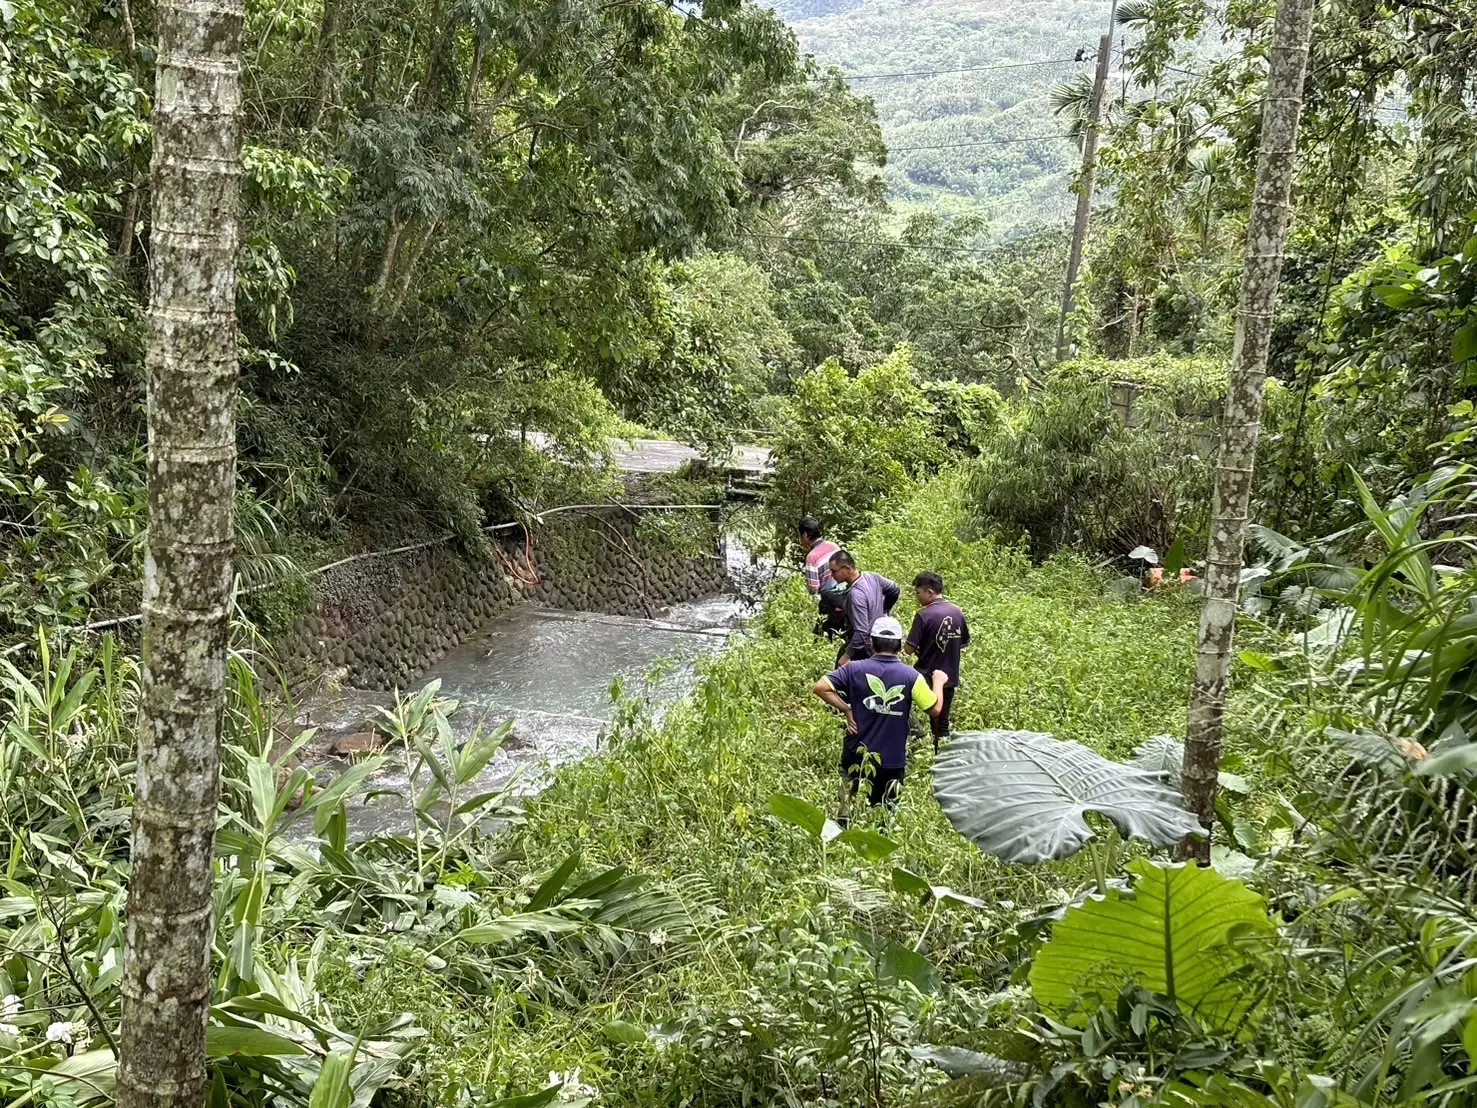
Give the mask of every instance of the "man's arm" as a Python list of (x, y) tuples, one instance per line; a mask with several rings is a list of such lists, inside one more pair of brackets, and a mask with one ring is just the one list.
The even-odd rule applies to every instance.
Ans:
[(820, 590), (821, 566), (814, 563), (807, 557), (805, 561), (803, 570), (806, 586), (809, 593), (817, 594)]
[(903, 649), (909, 655), (916, 656), (919, 651), (919, 644), (922, 638), (922, 614), (920, 610), (913, 618)]
[(963, 619), (962, 624), (961, 649), (970, 645), (971, 638), (967, 619)]
[[(913, 705), (927, 712), (930, 716), (937, 717), (942, 709), (942, 683), (935, 678), (932, 688), (925, 680), (922, 674), (918, 674), (913, 684), (911, 695)], [(936, 670), (937, 676), (941, 676)]]
[(866, 593), (855, 586), (847, 593), (847, 610), (851, 631), (847, 641), (846, 655), (851, 659), (866, 654), (870, 639), (870, 629), (874, 616), (867, 601)]
[(894, 582), (884, 577), (879, 577), (883, 601), (883, 614), (890, 613), (900, 596), (900, 587)]
[(848, 732), (854, 734), (859, 730), (850, 705), (835, 691), (828, 677), (822, 677), (815, 682), (812, 688), (812, 693), (829, 706), (843, 713), (846, 720)]

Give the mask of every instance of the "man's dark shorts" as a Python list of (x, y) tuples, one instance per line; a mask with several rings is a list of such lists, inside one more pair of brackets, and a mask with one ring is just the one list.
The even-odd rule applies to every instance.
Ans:
[[(870, 789), (869, 804), (873, 806), (894, 802), (900, 792), (906, 768), (884, 769), (873, 760), (869, 771)], [(857, 736), (848, 732), (843, 735), (843, 745), (839, 767), (842, 774), (850, 780), (853, 796), (858, 792), (863, 772), (864, 757), (866, 749)]]

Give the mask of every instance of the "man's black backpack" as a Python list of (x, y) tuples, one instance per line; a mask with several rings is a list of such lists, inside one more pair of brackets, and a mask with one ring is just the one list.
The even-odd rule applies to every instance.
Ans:
[(819, 604), (820, 618), (815, 627), (815, 633), (824, 635), (828, 638), (832, 638), (846, 630), (846, 597), (850, 585), (837, 582), (830, 582), (822, 587), (819, 594)]

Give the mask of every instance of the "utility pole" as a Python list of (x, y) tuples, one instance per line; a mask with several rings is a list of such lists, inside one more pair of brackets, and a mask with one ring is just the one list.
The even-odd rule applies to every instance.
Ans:
[(1083, 146), (1083, 155), (1072, 240), (1057, 336), (1057, 359), (1062, 361), (1067, 355), (1066, 322), (1074, 308), (1076, 282), (1082, 261), (1092, 202), (1099, 127), (1109, 68), (1113, 23), (1116, 13), (1116, 1), (1110, 11), (1108, 32), (1100, 38), (1096, 67)]

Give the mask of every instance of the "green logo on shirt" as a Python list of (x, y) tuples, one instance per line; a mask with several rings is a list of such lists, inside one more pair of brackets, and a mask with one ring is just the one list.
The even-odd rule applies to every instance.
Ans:
[(866, 674), (867, 682), (874, 695), (868, 697), (863, 700), (863, 706), (874, 713), (892, 716), (900, 716), (905, 713), (895, 710), (892, 706), (903, 700), (905, 687), (901, 684), (889, 687), (875, 674)]

